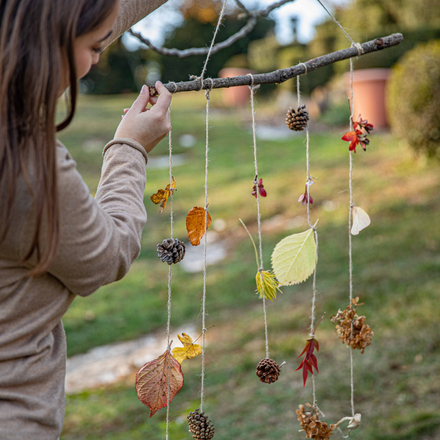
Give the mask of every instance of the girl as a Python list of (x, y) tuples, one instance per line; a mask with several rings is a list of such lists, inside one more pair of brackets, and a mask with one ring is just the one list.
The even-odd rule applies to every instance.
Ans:
[[(66, 352), (65, 339), (61, 318), (77, 295), (85, 296), (94, 292), (101, 286), (121, 279), (139, 254), (142, 229), (146, 221), (143, 197), (146, 181), (148, 154), (170, 129), (168, 113), (171, 95), (160, 82), (155, 85), (160, 94), (159, 99), (151, 98), (145, 86), (116, 130), (115, 138), (104, 147), (102, 173), (94, 200), (90, 194), (66, 148), (56, 140), (56, 132), (69, 124), (74, 114), (78, 81), (98, 60), (103, 47), (166, 0), (120, 0), (0, 0), (0, 340), (0, 440), (56, 440), (60, 435), (64, 413), (64, 387)], [(67, 88), (70, 104), (68, 117), (56, 127), (55, 122), (56, 101)]]

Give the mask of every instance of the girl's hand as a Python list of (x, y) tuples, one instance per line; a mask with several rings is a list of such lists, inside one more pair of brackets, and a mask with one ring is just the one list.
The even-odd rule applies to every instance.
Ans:
[[(139, 96), (134, 102), (131, 108), (124, 110), (125, 114), (115, 133), (115, 138), (127, 138), (135, 140), (141, 144), (148, 153), (164, 138), (171, 128), (170, 123), (169, 111), (172, 95), (159, 80), (155, 85), (160, 96), (156, 98), (150, 97), (148, 87), (143, 86)], [(146, 106), (150, 102), (152, 107), (147, 109)]]

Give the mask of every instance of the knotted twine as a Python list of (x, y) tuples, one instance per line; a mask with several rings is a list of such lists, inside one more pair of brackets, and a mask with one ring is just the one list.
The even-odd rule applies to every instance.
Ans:
[(255, 92), (260, 86), (255, 86), (253, 75), (249, 73), (247, 75), (251, 77), (250, 95), (252, 119), (253, 141), (255, 176), (255, 186), (257, 210), (257, 218), (258, 230), (259, 246), (260, 264), (259, 271), (262, 283), (261, 282), (262, 288), (263, 312), (265, 329), (265, 344), (266, 358), (269, 358), (269, 352), (268, 331), (266, 307), (266, 300), (263, 275), (263, 259), (262, 242), (261, 219), (260, 205), (258, 185), (258, 167), (257, 156), (256, 133), (255, 115), (254, 98)]
[[(354, 206), (353, 199), (353, 152), (349, 150), (349, 192), (350, 196), (349, 205), (349, 218), (348, 225), (349, 247), (349, 298), (350, 304), (353, 297), (353, 273), (352, 250), (352, 237), (351, 233), (352, 221), (352, 207)], [(358, 55), (362, 55), (363, 51), (362, 47), (359, 43), (355, 43), (350, 36), (320, 0), (317, 0), (332, 19), (339, 27), (352, 44), (352, 46), (356, 47), (358, 51)], [(349, 119), (350, 131), (353, 131), (353, 61), (350, 57), (350, 115)], [(351, 399), (352, 416), (355, 417), (354, 398), (354, 382), (353, 359), (353, 353), (350, 349), (350, 377)], [(351, 324), (351, 330), (350, 339), (352, 338), (353, 332), (353, 321)]]
[[(170, 396), (171, 368), (171, 358), (170, 335), (171, 307), (172, 292), (171, 289), (172, 272), (171, 265), (169, 265), (168, 280), (168, 291), (167, 314), (167, 339), (168, 361), (168, 370), (167, 393), (167, 405), (166, 428), (166, 440), (169, 438), (169, 418)], [(173, 225), (174, 221), (173, 202), (172, 169), (172, 133), (170, 128), (168, 137), (169, 139), (169, 162), (170, 194), (170, 234), (172, 240), (173, 238)], [(171, 125), (171, 104), (170, 102), (169, 115), (170, 127)], [(177, 88), (176, 83), (175, 86), (175, 91)]]
[[(309, 129), (307, 123), (306, 128), (306, 168), (307, 178), (306, 182), (307, 200), (307, 219), (309, 227), (313, 229), (316, 247), (315, 260), (315, 266), (313, 274), (312, 297), (310, 332), (310, 336), (314, 339), (314, 334), (316, 302), (316, 273), (318, 254), (318, 235), (316, 226), (311, 224), (310, 209), (310, 186), (313, 181), (310, 175), (310, 167), (309, 146), (310, 142), (309, 137)], [(314, 374), (312, 374), (313, 405), (317, 407), (316, 395), (315, 378)], [(298, 109), (301, 103), (300, 96), (300, 75), (296, 76), (297, 89)], [(307, 69), (305, 64), (306, 72), (307, 74)]]
[[(205, 147), (205, 204), (204, 208), (205, 212), (204, 239), (204, 249), (203, 272), (204, 276), (203, 285), (202, 308), (202, 360), (201, 383), (201, 402), (200, 409), (203, 413), (204, 393), (205, 363), (205, 334), (207, 330), (205, 325), (206, 317), (206, 290), (207, 268), (207, 229), (208, 207), (208, 178), (209, 148), (209, 115), (210, 95), (213, 85), (213, 79), (207, 78), (211, 81), (211, 85), (210, 89), (205, 91), (206, 105), (206, 132), (205, 136), (206, 140)], [(203, 79), (214, 43), (224, 15), (227, 0), (224, 0), (217, 24), (205, 62), (200, 76), (201, 84), (200, 91), (203, 87)]]

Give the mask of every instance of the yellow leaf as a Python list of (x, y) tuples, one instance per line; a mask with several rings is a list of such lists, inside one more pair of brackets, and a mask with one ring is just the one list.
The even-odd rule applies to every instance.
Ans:
[(261, 299), (263, 295), (263, 284), (264, 286), (264, 293), (266, 298), (272, 301), (276, 299), (276, 295), (277, 291), (284, 293), (278, 288), (279, 284), (275, 278), (275, 276), (272, 272), (268, 271), (261, 271), (263, 272), (258, 271), (256, 277), (257, 290), (260, 295)]
[(197, 344), (193, 344), (193, 341), (191, 337), (185, 333), (182, 333), (182, 337), (179, 335), (177, 335), (179, 339), (184, 346), (185, 347), (177, 347), (172, 350), (172, 356), (182, 365), (183, 360), (190, 359), (194, 358), (202, 353), (202, 347)]
[(354, 235), (358, 235), (360, 231), (364, 229), (370, 225), (371, 221), (369, 216), (366, 212), (366, 211), (359, 207), (353, 205), (352, 208), (353, 220), (353, 224), (351, 230), (351, 234)]
[(312, 227), (310, 229), (302, 233), (290, 235), (282, 240), (276, 245), (272, 255), (272, 265), (273, 271), (281, 285), (291, 285), (300, 283), (306, 280), (314, 271), (316, 264), (316, 244), (314, 238), (314, 232)]

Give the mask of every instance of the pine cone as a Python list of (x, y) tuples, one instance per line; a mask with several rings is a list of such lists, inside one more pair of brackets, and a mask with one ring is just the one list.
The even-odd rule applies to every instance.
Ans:
[(204, 412), (199, 413), (199, 409), (195, 409), (194, 411), (190, 413), (187, 417), (189, 425), (189, 432), (193, 433), (192, 437), (196, 439), (200, 439), (207, 440), (212, 439), (214, 435), (215, 429), (212, 423), (209, 419)]
[(280, 374), (280, 368), (278, 364), (273, 360), (269, 358), (264, 358), (259, 362), (257, 366), (256, 373), (259, 378), (261, 382), (267, 383), (269, 384), (277, 381)]
[(309, 116), (305, 105), (301, 106), (296, 110), (290, 106), (286, 116), (286, 123), (289, 129), (296, 131), (302, 131), (307, 125), (309, 118)]
[(157, 245), (158, 255), (162, 262), (166, 262), (170, 265), (173, 263), (177, 263), (181, 261), (184, 257), (185, 253), (185, 244), (178, 239), (167, 238), (162, 243)]

